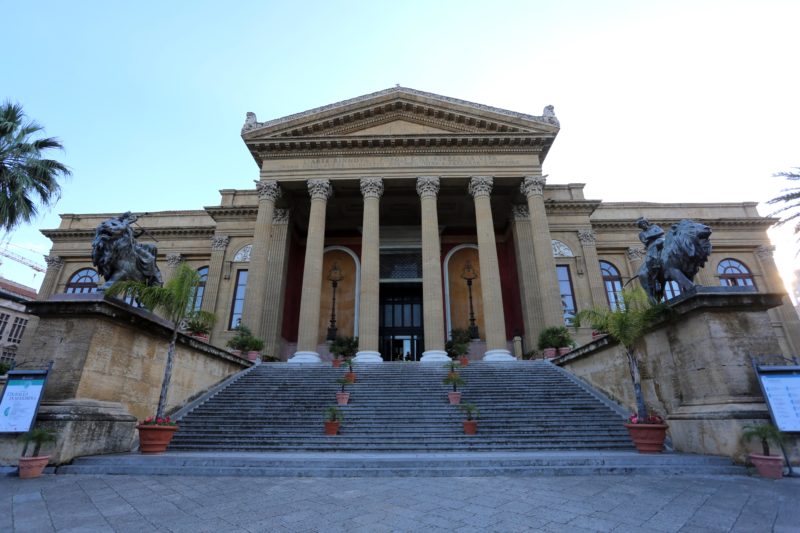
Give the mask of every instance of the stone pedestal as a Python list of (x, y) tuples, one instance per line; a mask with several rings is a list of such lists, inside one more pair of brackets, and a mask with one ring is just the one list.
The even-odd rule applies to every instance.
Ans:
[[(750, 449), (740, 441), (743, 426), (768, 422), (769, 414), (750, 360), (753, 355), (781, 354), (780, 346), (771, 326), (768, 310), (781, 304), (781, 294), (745, 292), (726, 287), (696, 287), (695, 291), (689, 291), (670, 302), (677, 316), (656, 326), (645, 338), (638, 352), (644, 397), (648, 409), (666, 415), (673, 446), (677, 451), (728, 456), (742, 462)], [(554, 361), (590, 383), (633, 411), (635, 404), (627, 362), (621, 347), (602, 338)], [(797, 449), (796, 436), (788, 447)]]

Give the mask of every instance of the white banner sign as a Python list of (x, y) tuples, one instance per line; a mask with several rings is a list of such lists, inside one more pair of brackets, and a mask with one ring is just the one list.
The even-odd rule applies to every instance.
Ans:
[(0, 432), (11, 432), (16, 433), (29, 431), (32, 426), (35, 417), (45, 381), (45, 376), (41, 373), (34, 375), (14, 375), (9, 373), (7, 382), (2, 399), (0, 401)]

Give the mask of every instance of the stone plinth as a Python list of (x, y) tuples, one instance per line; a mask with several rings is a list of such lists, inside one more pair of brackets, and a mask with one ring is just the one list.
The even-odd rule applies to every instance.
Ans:
[[(656, 326), (645, 338), (639, 351), (643, 391), (648, 409), (667, 415), (670, 428), (669, 433), (676, 451), (725, 455), (741, 461), (749, 449), (739, 441), (744, 425), (765, 423), (770, 417), (749, 358), (754, 355), (780, 354), (780, 346), (771, 326), (768, 310), (781, 304), (781, 295), (700, 287), (670, 302), (677, 316)], [(604, 337), (555, 360), (560, 365), (587, 381), (633, 411), (635, 404), (628, 366), (622, 347)], [(798, 447), (795, 441), (790, 447)]]
[[(168, 344), (172, 333), (170, 324), (148, 312), (96, 294), (84, 295), (59, 295), (54, 299), (29, 303), (29, 311), (41, 318), (30, 349), (17, 357), (18, 365), (24, 368), (42, 366), (52, 359), (53, 365), (45, 389), (37, 423), (58, 430), (57, 452), (62, 462), (79, 455), (128, 451), (133, 440), (136, 421), (155, 414), (164, 373)], [(222, 380), (252, 364), (184, 334), (179, 334), (166, 409), (171, 412)]]

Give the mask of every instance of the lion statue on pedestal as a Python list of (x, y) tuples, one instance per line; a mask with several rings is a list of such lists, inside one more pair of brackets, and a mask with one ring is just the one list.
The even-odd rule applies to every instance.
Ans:
[(136, 240), (145, 230), (136, 231), (130, 226), (138, 220), (138, 216), (127, 212), (119, 216), (103, 221), (97, 228), (92, 245), (92, 260), (93, 264), (104, 278), (106, 282), (98, 288), (103, 292), (117, 281), (131, 280), (143, 282), (149, 285), (163, 285), (161, 274), (156, 264), (157, 250), (156, 246), (151, 244), (138, 244)]
[(666, 234), (659, 226), (651, 224), (643, 217), (635, 222), (642, 230), (639, 235), (640, 240), (645, 244), (646, 250), (645, 260), (638, 272), (638, 279), (653, 303), (664, 300), (666, 284), (670, 281), (676, 281), (682, 293), (694, 286), (693, 278), (705, 264), (712, 250), (709, 238), (712, 232), (711, 228), (707, 225), (686, 219), (672, 225)]

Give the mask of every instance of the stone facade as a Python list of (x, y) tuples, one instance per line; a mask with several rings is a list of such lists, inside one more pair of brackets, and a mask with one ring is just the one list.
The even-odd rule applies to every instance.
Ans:
[[(335, 262), (343, 276), (336, 293), (337, 333), (359, 337), (362, 361), (401, 358), (442, 360), (449, 330), (468, 326), (470, 292), (483, 351), (477, 357), (509, 359), (514, 336), (522, 336), (524, 352), (534, 349), (540, 329), (565, 322), (565, 311), (610, 303), (602, 266), (612, 264), (622, 284), (634, 277), (642, 259), (634, 221), (641, 215), (664, 227), (682, 218), (693, 218), (712, 226), (714, 252), (696, 281), (708, 285), (720, 285), (720, 263), (729, 258), (746, 267), (758, 292), (783, 292), (765, 231), (775, 220), (758, 215), (755, 202), (690, 204), (614, 203), (584, 198), (583, 183), (555, 184), (542, 174), (542, 165), (560, 128), (551, 107), (534, 116), (399, 87), (265, 122), (249, 114), (241, 135), (260, 170), (258, 183), (249, 190), (222, 189), (220, 205), (194, 211), (171, 211), (142, 215), (138, 221), (158, 240), (159, 265), (164, 272), (179, 261), (208, 272), (200, 305), (219, 316), (210, 341), (222, 348), (240, 321), (266, 340), (266, 352), (297, 362), (312, 362), (328, 356), (325, 344), (333, 297), (329, 273)], [(78, 271), (90, 267), (90, 244), (95, 226), (110, 214), (63, 215), (60, 227), (43, 231), (54, 242), (50, 257), (62, 258), (58, 268), (48, 269), (41, 298), (65, 292)], [(782, 305), (768, 311), (769, 322), (784, 354), (800, 350), (800, 322), (786, 295)], [(462, 273), (467, 263), (478, 273), (469, 292)], [(589, 330), (580, 330), (579, 341), (589, 340)]]

